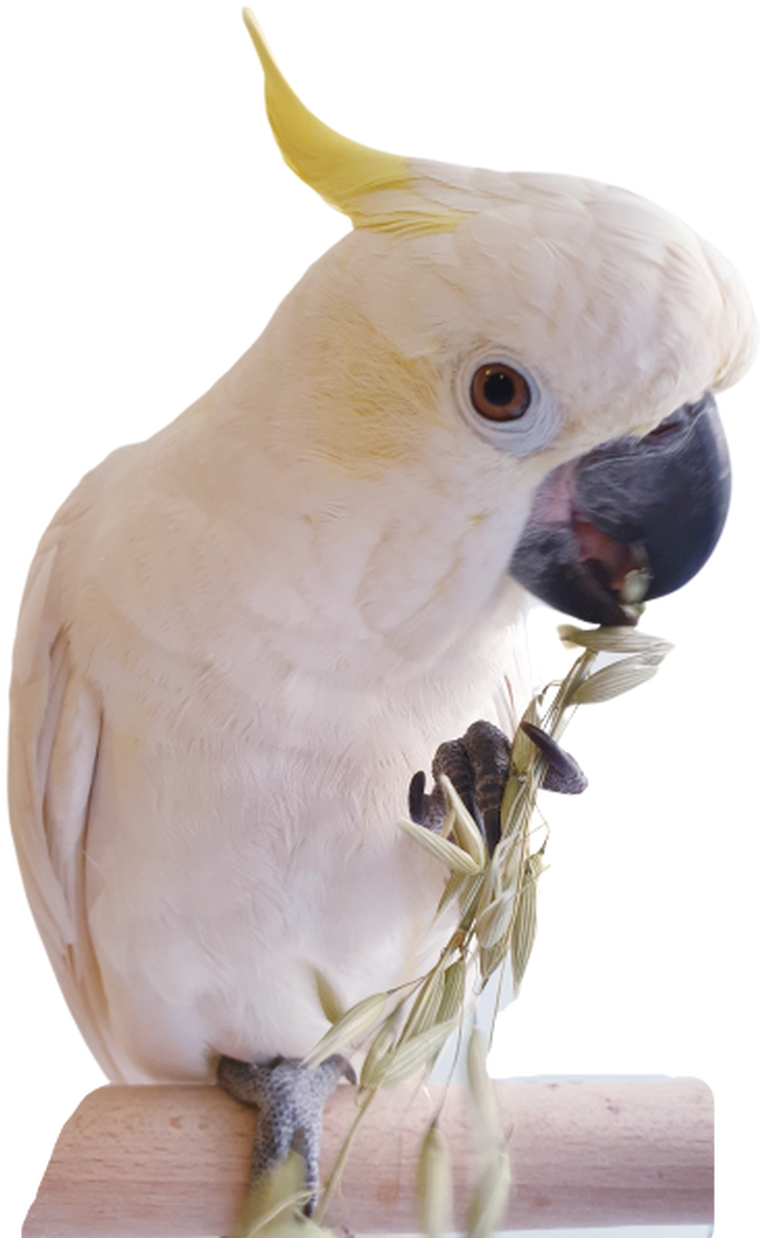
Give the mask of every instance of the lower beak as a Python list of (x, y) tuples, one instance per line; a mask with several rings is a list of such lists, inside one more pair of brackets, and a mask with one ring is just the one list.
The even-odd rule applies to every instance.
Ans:
[(700, 570), (716, 545), (725, 522), (730, 498), (730, 468), (726, 443), (713, 397), (708, 393), (694, 404), (682, 406), (642, 439), (616, 439), (556, 469), (542, 483), (523, 534), (510, 562), (510, 573), (532, 593), (557, 609), (584, 621), (611, 626), (636, 623), (643, 602), (679, 589)]

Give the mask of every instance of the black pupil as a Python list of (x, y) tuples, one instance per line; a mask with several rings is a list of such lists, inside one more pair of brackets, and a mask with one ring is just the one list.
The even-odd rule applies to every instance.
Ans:
[(489, 403), (496, 406), (505, 406), (511, 403), (515, 396), (515, 387), (513, 381), (507, 372), (499, 371), (489, 373), (485, 379), (483, 389), (484, 394)]

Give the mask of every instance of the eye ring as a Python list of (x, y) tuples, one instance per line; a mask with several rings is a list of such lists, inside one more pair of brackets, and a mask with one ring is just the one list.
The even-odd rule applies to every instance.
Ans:
[[(472, 430), (483, 440), (497, 450), (518, 458), (527, 457), (545, 449), (555, 438), (561, 426), (563, 411), (547, 376), (539, 367), (530, 369), (498, 341), (484, 341), (462, 356), (454, 372), (454, 395), (461, 414)], [(489, 411), (485, 414), (474, 400), (474, 394), (479, 402), (486, 380), (497, 371), (511, 379), (512, 390), (500, 379), (484, 393)]]
[(472, 406), (479, 417), (493, 423), (505, 423), (518, 421), (527, 413), (533, 401), (533, 392), (525, 376), (518, 370), (504, 362), (495, 361), (482, 363), (475, 371), (471, 380), (469, 394)]

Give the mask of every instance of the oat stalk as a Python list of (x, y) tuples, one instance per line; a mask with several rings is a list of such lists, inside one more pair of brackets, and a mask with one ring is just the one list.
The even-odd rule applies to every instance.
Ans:
[[(406, 820), (399, 823), (402, 831), (450, 871), (436, 914), (442, 916), (457, 905), (458, 923), (430, 972), (396, 991), (372, 995), (343, 1013), (329, 988), (322, 984), (319, 997), (333, 1025), (305, 1061), (314, 1065), (333, 1052), (363, 1045), (367, 1052), (360, 1080), (358, 1113), (337, 1160), (315, 1218), (321, 1221), (340, 1179), (355, 1133), (378, 1090), (398, 1083), (424, 1068), (429, 1072), (452, 1032), (461, 1029), (470, 1003), (466, 976), (476, 971), (477, 985), (483, 989), (492, 974), (504, 971), (510, 958), (514, 988), (518, 988), (530, 958), (536, 927), (536, 889), (549, 836), (545, 825), (540, 846), (534, 846), (536, 802), (548, 761), (520, 726), (513, 740), (510, 771), (501, 806), (501, 837), (490, 858), (477, 826), (447, 777), (439, 779), (447, 810), (441, 835)], [(582, 650), (563, 679), (534, 696), (522, 718), (557, 741), (577, 706), (611, 699), (651, 678), (672, 646), (633, 627), (584, 629), (566, 623), (558, 629), (563, 645)], [(504, 1212), (510, 1178), (506, 1144), (501, 1140), (472, 1201), (469, 1234), (474, 1238), (488, 1234)], [(446, 1177), (439, 1163), (444, 1154), (433, 1136), (434, 1124), (423, 1143), (422, 1181), (428, 1183), (423, 1215), (439, 1216), (446, 1203), (431, 1199), (431, 1182)], [(617, 660), (593, 672), (599, 654), (616, 655)], [(490, 1043), (498, 1008), (496, 1004), (490, 1031)], [(484, 1108), (484, 1087), (477, 1090)], [(439, 1221), (428, 1232), (438, 1233)]]

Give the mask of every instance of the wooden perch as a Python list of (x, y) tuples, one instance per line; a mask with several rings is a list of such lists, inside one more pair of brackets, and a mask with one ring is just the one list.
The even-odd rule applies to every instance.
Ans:
[[(697, 1079), (582, 1079), (502, 1081), (496, 1085), (510, 1138), (513, 1184), (506, 1229), (710, 1222), (713, 1196), (713, 1104), (710, 1089)], [(244, 1197), (255, 1115), (213, 1087), (173, 1086), (139, 1087), (109, 1086), (88, 1095), (64, 1127), (23, 1230), (23, 1238), (198, 1238), (229, 1233)], [(416, 1171), (421, 1140), (441, 1096), (442, 1087), (404, 1087), (378, 1095), (359, 1131), (329, 1222), (363, 1232), (409, 1232), (417, 1229)], [(452, 1153), (457, 1219), (477, 1174), (465, 1087), (451, 1085), (440, 1126)], [(356, 1110), (354, 1090), (343, 1086), (327, 1106), (322, 1169), (327, 1175)]]

